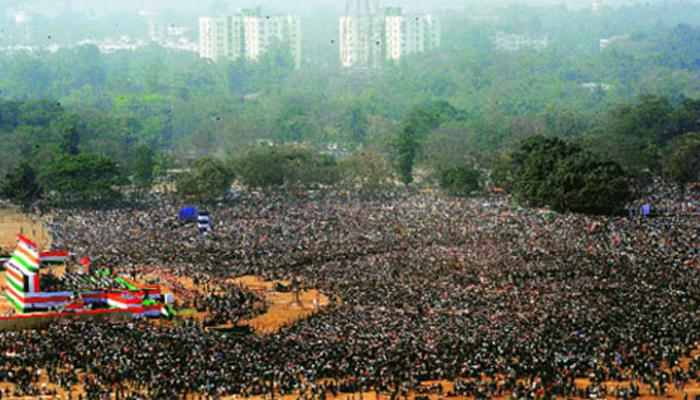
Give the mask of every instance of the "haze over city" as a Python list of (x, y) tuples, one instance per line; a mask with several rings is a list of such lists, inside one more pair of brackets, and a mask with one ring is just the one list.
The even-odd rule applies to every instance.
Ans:
[(298, 0), (193, 1), (157, 0), (0, 0), (0, 399), (228, 399), (275, 400), (700, 399), (700, 2), (687, 0), (639, 1), (607, 0)]

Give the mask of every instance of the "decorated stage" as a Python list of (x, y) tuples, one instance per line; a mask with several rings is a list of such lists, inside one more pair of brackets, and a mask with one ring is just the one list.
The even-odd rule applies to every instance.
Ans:
[(159, 285), (142, 285), (122, 277), (113, 277), (109, 271), (105, 269), (94, 271), (88, 268), (71, 272), (64, 268), (60, 275), (54, 274), (50, 267), (53, 263), (67, 265), (69, 258), (69, 252), (56, 252), (40, 253), (33, 241), (20, 234), (17, 238), (17, 245), (14, 251), (5, 262), (5, 297), (14, 308), (13, 312), (0, 318), (0, 330), (4, 326), (26, 326), (32, 323), (14, 323), (20, 320), (34, 319), (38, 321), (49, 321), (62, 318), (77, 317), (162, 317), (171, 317), (175, 314), (172, 308), (172, 295), (164, 294)]

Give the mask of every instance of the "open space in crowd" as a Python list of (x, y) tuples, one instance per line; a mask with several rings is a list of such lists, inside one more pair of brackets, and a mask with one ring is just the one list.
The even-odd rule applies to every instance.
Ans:
[[(298, 280), (303, 286), (318, 288), (331, 299), (332, 306), (279, 332), (268, 335), (239, 335), (209, 330), (189, 320), (170, 327), (144, 323), (60, 323), (42, 331), (0, 333), (0, 381), (18, 384), (15, 395), (39, 393), (38, 369), (64, 389), (81, 383), (88, 398), (101, 398), (109, 392), (123, 398), (176, 398), (195, 394), (212, 398), (269, 393), (273, 384), (277, 393), (322, 397), (344, 393), (375, 391), (394, 396), (422, 393), (421, 382), (440, 380), (454, 381), (454, 389), (441, 394), (484, 398), (499, 396), (548, 398), (554, 396), (633, 397), (642, 393), (666, 394), (698, 380), (699, 362), (682, 363), (700, 343), (700, 195), (692, 192), (681, 198), (676, 191), (657, 184), (648, 198), (665, 212), (656, 217), (593, 217), (574, 214), (552, 214), (516, 206), (508, 196), (456, 199), (434, 194), (397, 192), (375, 201), (336, 192), (318, 192), (304, 198), (283, 194), (243, 193), (234, 204), (210, 209), (215, 228), (209, 235), (200, 235), (194, 225), (178, 221), (179, 204), (157, 197), (142, 209), (59, 211), (53, 219), (53, 244), (126, 275), (157, 267), (169, 275), (191, 278), (210, 291), (193, 300), (200, 309), (215, 310), (216, 322), (235, 322), (253, 311), (254, 295), (222, 282), (241, 275), (260, 274), (267, 278)], [(588, 388), (575, 387), (575, 378), (590, 378)], [(606, 381), (623, 382), (622, 390), (604, 386)]]

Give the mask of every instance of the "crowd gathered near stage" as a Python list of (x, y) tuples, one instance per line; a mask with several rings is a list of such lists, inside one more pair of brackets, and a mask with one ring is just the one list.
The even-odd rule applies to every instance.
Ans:
[[(52, 218), (53, 244), (126, 276), (157, 270), (170, 277), (189, 277), (205, 290), (188, 300), (188, 305), (214, 313), (216, 323), (235, 322), (253, 313), (258, 297), (225, 282), (247, 274), (299, 282), (302, 286), (320, 289), (332, 302), (327, 308), (272, 335), (241, 334), (212, 330), (188, 319), (173, 326), (134, 321), (129, 323), (61, 322), (42, 331), (0, 332), (0, 382), (17, 383), (16, 393), (0, 391), (0, 396), (41, 393), (39, 375), (67, 390), (81, 383), (88, 398), (162, 398), (247, 396), (271, 392), (326, 398), (360, 392), (378, 392), (394, 398), (410, 395), (533, 398), (567, 397), (632, 398), (643, 392), (661, 395), (678, 391), (700, 379), (700, 358), (692, 360), (700, 343), (700, 192), (682, 194), (659, 183), (630, 207), (649, 203), (659, 211), (652, 217), (638, 215), (611, 217), (558, 214), (519, 206), (505, 194), (459, 199), (428, 193), (398, 192), (373, 200), (346, 193), (318, 192), (305, 197), (282, 194), (243, 193), (234, 203), (208, 207), (214, 226), (208, 234), (199, 234), (196, 225), (178, 220), (178, 210), (186, 204), (156, 197), (146, 206), (132, 209), (60, 211)], [(588, 378), (588, 387), (575, 386), (576, 378)], [(450, 381), (449, 388), (424, 382)]]

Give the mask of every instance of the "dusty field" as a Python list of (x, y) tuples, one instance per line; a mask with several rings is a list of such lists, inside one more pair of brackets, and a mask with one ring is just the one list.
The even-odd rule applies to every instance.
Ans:
[(38, 217), (32, 214), (28, 215), (23, 214), (16, 209), (0, 208), (0, 253), (12, 252), (16, 244), (16, 235), (20, 233), (36, 242), (40, 250), (48, 250), (51, 244), (50, 236), (41, 223)]
[[(299, 302), (296, 301), (295, 294), (290, 292), (283, 293), (275, 291), (276, 283), (262, 280), (259, 276), (247, 276), (235, 279), (230, 282), (246, 287), (262, 296), (268, 304), (267, 312), (254, 318), (242, 322), (242, 324), (250, 327), (260, 334), (264, 334), (276, 332), (300, 319), (306, 318), (329, 304), (329, 298), (314, 289), (303, 291), (299, 293)], [(286, 285), (290, 282), (279, 282)]]

